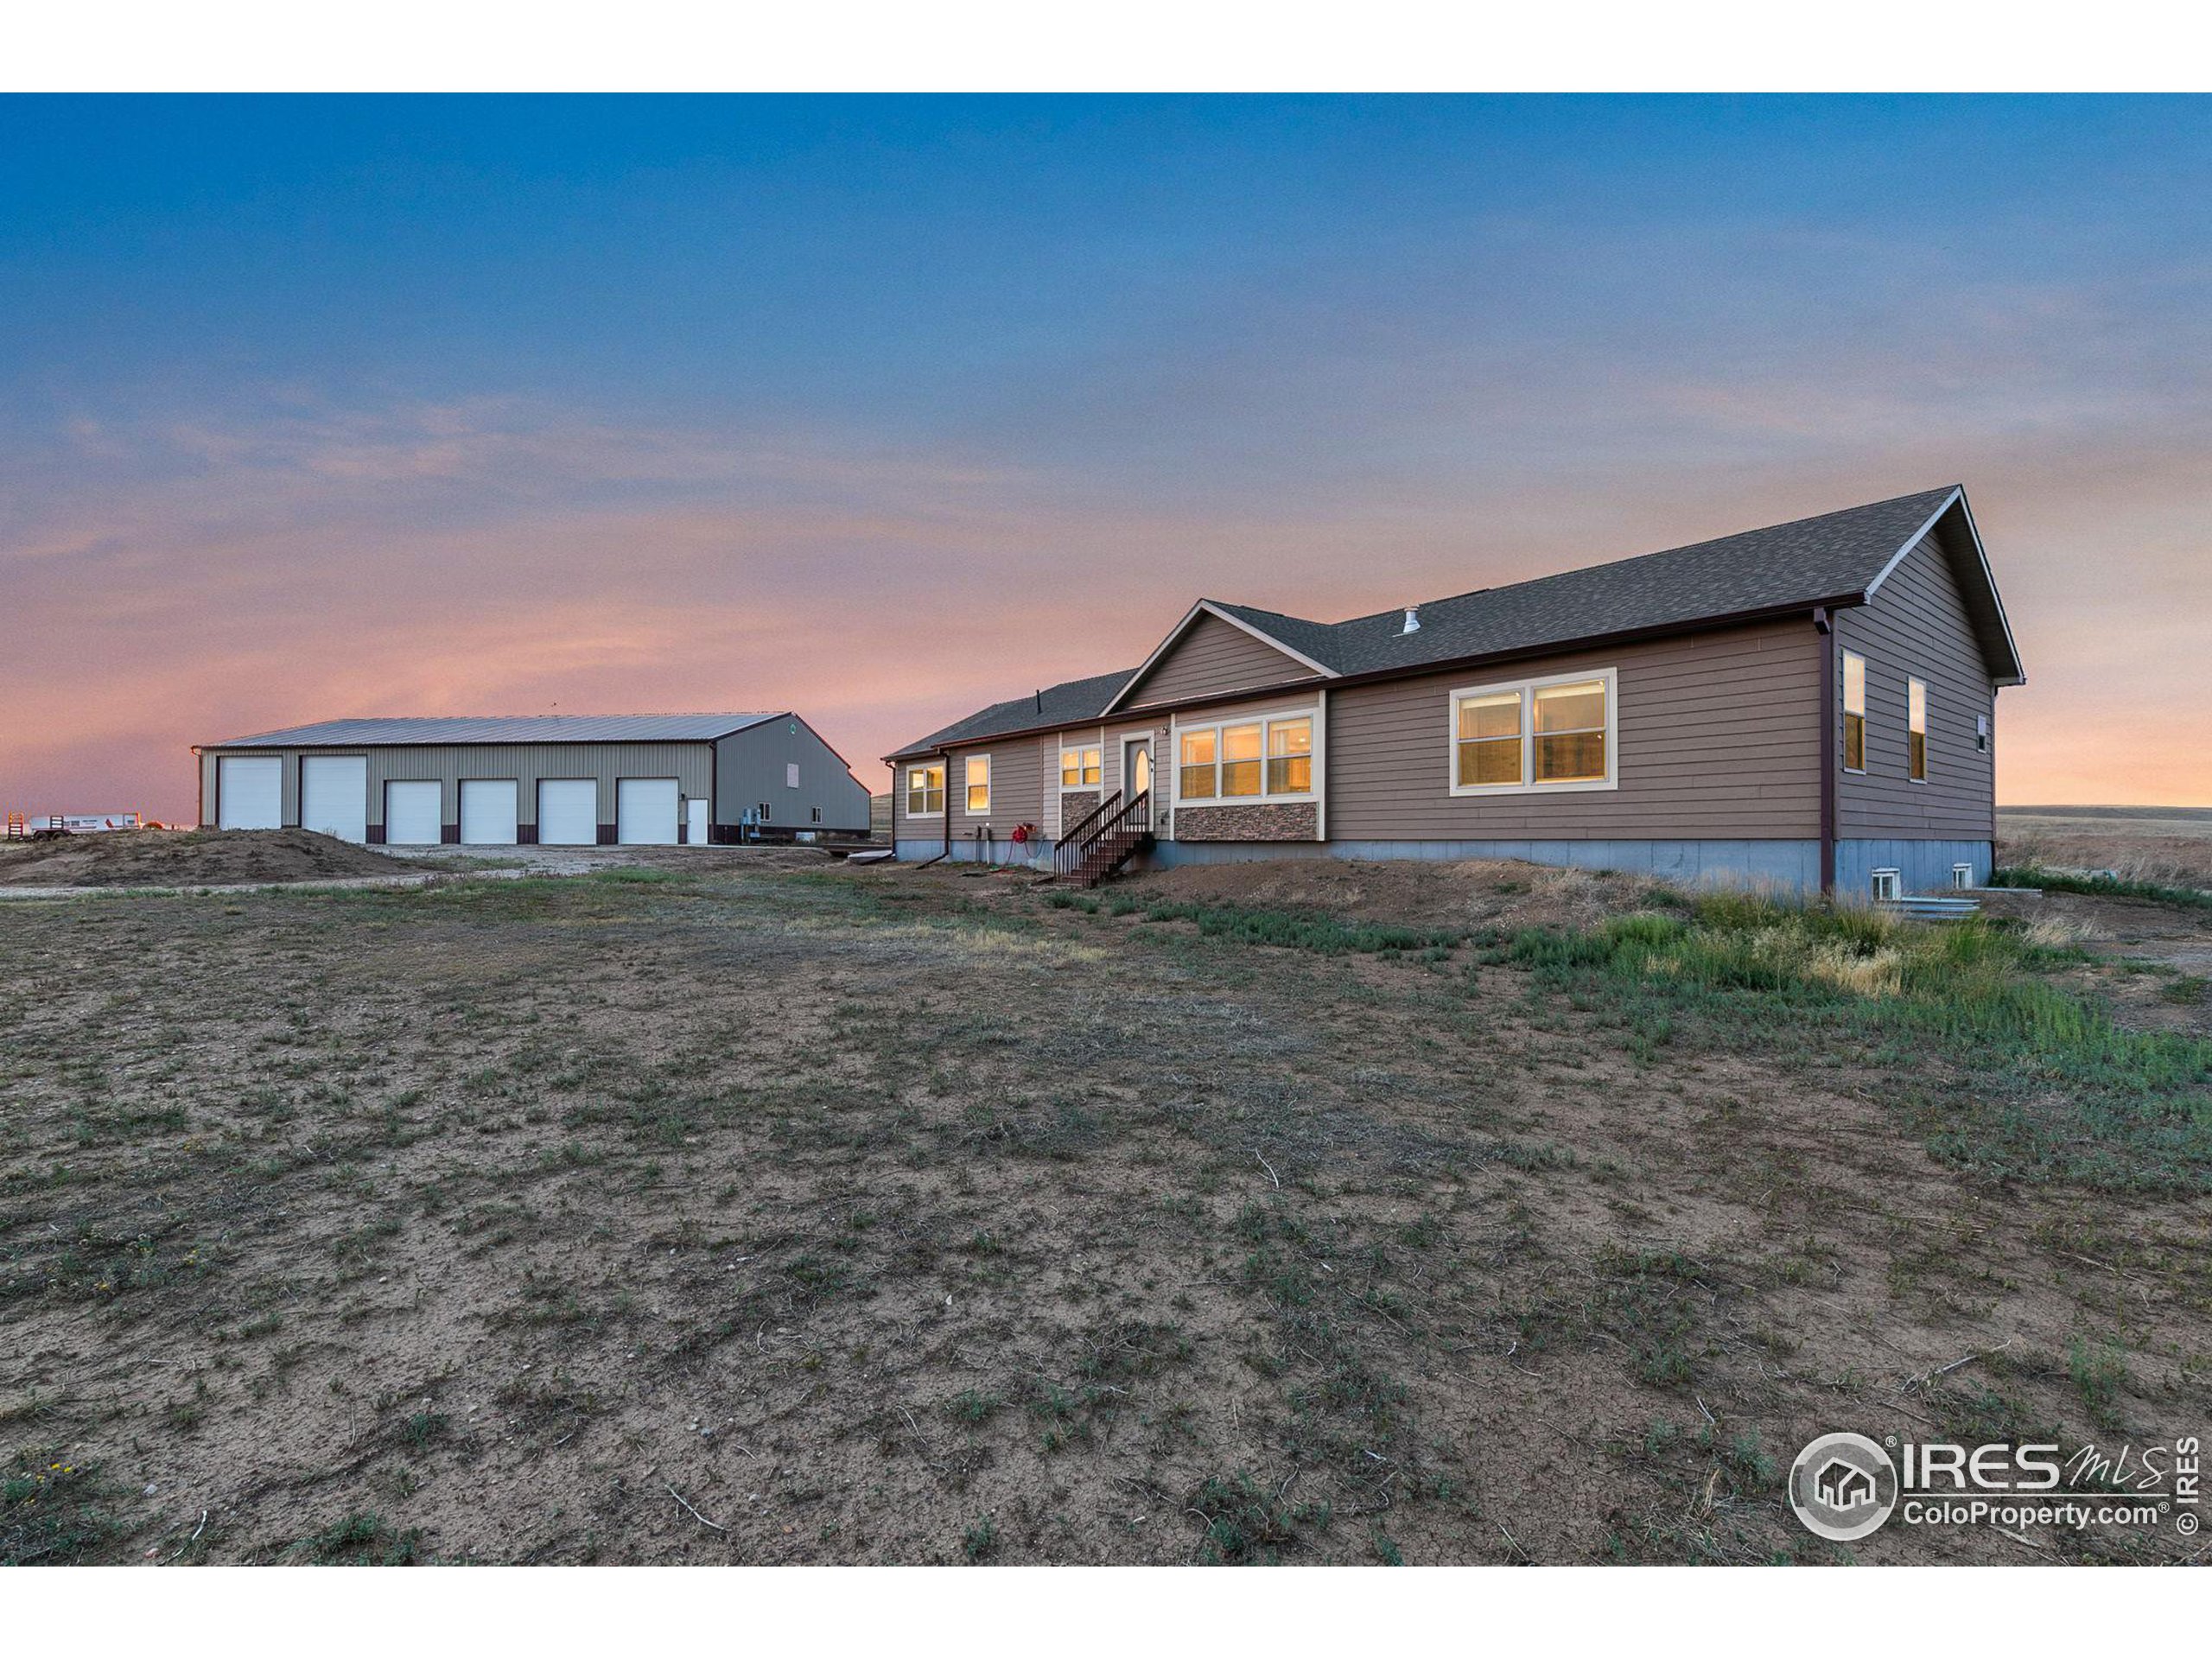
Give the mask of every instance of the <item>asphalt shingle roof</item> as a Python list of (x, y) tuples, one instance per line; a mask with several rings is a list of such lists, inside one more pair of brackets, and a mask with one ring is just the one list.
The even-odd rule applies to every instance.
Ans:
[[(1959, 490), (1947, 486), (1545, 577), (1420, 603), (1418, 631), (1403, 632), (1403, 606), (1332, 624), (1216, 600), (1208, 602), (1340, 676), (1370, 674), (1573, 644), (1576, 641), (1861, 597), (1892, 560)], [(993, 705), (897, 752), (904, 755), (975, 738), (1097, 718), (1136, 670), (1065, 683), (1033, 696)]]
[(270, 747), (366, 747), (492, 743), (629, 742), (707, 741), (779, 717), (773, 713), (728, 713), (724, 714), (362, 718), (334, 720), (258, 734), (203, 746), (211, 748)]

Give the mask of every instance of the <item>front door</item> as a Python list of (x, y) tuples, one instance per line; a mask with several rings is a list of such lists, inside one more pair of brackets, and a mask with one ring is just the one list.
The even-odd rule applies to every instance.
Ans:
[(1122, 773), (1125, 783), (1122, 799), (1127, 803), (1151, 789), (1153, 781), (1151, 741), (1148, 737), (1125, 739)]

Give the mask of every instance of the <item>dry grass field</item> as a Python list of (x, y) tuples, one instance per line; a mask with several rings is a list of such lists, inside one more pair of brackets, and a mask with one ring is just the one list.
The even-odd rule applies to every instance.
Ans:
[[(20, 901), (0, 906), (10, 981), (0, 1014), (0, 1560), (130, 1562), (1467, 1562), (2175, 1560), (2183, 1542), (2158, 1530), (1885, 1532), (1847, 1549), (1805, 1533), (1780, 1493), (1789, 1458), (1816, 1433), (2052, 1436), (2069, 1446), (2202, 1430), (2212, 1367), (2212, 1049), (2201, 979), (2058, 909), (1945, 932), (1687, 899), (1630, 881), (1510, 867), (1292, 867), (1153, 875), (1076, 896), (1015, 876), (668, 859), (640, 867), (395, 890)], [(2202, 946), (2207, 913), (2158, 914), (2175, 951)]]
[(2112, 871), (2128, 880), (2212, 889), (2212, 808), (2024, 806), (1998, 810), (1999, 861), (2008, 864)]

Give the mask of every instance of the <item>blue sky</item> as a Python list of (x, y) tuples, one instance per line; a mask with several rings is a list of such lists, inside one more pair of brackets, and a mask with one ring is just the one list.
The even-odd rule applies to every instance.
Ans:
[(1198, 592), (1329, 618), (1960, 480), (1968, 485), (2029, 660), (2031, 685), (2005, 696), (2002, 791), (2009, 799), (2206, 799), (2212, 778), (2145, 772), (2112, 736), (2171, 709), (2173, 677), (2197, 672), (2212, 430), (2212, 123), (2203, 99), (10, 99), (0, 115), (0, 601), (21, 624), (10, 656), (35, 685), (0, 736), (0, 794), (11, 807), (190, 809), (188, 743), (336, 714), (800, 706), (860, 761), (998, 696), (1137, 660)]

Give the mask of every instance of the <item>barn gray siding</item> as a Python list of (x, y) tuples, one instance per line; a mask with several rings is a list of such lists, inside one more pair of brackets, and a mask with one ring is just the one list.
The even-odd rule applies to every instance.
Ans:
[[(1327, 726), (1327, 835), (1332, 842), (1574, 840), (1617, 838), (1681, 840), (1818, 837), (1819, 829), (1820, 639), (1808, 618), (1514, 664), (1330, 690)], [(1469, 797), (1451, 794), (1450, 694), (1457, 688), (1608, 668), (1618, 668), (1618, 789)]]
[(367, 765), (367, 823), (379, 830), (385, 821), (385, 784), (389, 781), (433, 780), (442, 782), (442, 822), (450, 829), (459, 826), (459, 783), (464, 779), (516, 779), (518, 823), (534, 830), (537, 815), (537, 784), (543, 779), (594, 779), (598, 784), (600, 823), (615, 823), (617, 780), (625, 778), (676, 778), (683, 801), (708, 795), (712, 768), (710, 743), (436, 746), (378, 747), (208, 749), (202, 753), (203, 822), (211, 828), (218, 817), (215, 761), (223, 754), (277, 755), (283, 761), (283, 820), (289, 827), (300, 823), (300, 760), (304, 754), (362, 755)]
[[(1990, 840), (1994, 833), (1993, 780), (1994, 737), (1988, 753), (1976, 748), (1975, 716), (1989, 717), (1993, 733), (1995, 691), (1952, 569), (1938, 537), (1931, 532), (1890, 574), (1869, 604), (1837, 613), (1835, 648), (1859, 652), (1867, 662), (1866, 772), (1840, 774), (1838, 794), (1840, 837)], [(1916, 784), (1908, 779), (1907, 678), (1920, 677), (1929, 683), (1929, 779)], [(1840, 667), (1836, 754), (1841, 755)]]
[(1315, 676), (1312, 668), (1208, 612), (1201, 614), (1177, 645), (1137, 683), (1126, 702), (1134, 707), (1223, 694)]
[[(740, 824), (745, 812), (765, 802), (771, 807), (771, 828), (866, 834), (869, 823), (869, 792), (851, 776), (846, 764), (802, 718), (788, 715), (718, 740), (714, 822), (718, 827)], [(799, 786), (794, 790), (787, 783), (789, 765), (799, 767)], [(822, 808), (821, 822), (814, 823), (810, 809)]]

